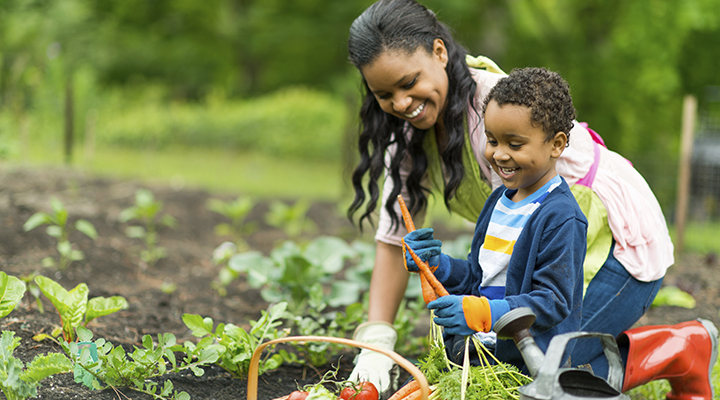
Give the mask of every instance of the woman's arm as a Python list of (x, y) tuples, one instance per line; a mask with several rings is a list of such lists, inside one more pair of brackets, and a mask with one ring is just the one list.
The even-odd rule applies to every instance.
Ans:
[(393, 323), (406, 289), (409, 275), (403, 264), (401, 247), (377, 241), (375, 264), (372, 274), (369, 295), (369, 299), (368, 322), (385, 322), (391, 324)]

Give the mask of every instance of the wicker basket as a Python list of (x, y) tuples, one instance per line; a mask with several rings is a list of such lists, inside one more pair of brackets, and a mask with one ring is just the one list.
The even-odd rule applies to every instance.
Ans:
[[(266, 347), (280, 343), (291, 342), (328, 342), (342, 344), (355, 347), (367, 349), (381, 353), (389, 357), (408, 372), (420, 383), (421, 393), (421, 400), (427, 400), (429, 395), (429, 386), (426, 378), (422, 372), (412, 363), (393, 351), (376, 346), (349, 339), (320, 336), (292, 336), (277, 339), (266, 342), (262, 344), (255, 350), (251, 359), (248, 374), (247, 400), (257, 400), (258, 378), (258, 372), (259, 362), (262, 352)], [(288, 397), (286, 396), (279, 399)]]

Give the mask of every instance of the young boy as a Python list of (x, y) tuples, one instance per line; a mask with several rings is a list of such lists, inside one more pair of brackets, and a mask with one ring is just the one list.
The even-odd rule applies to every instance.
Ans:
[[(491, 327), (506, 312), (519, 307), (530, 307), (537, 317), (529, 332), (544, 352), (554, 335), (580, 330), (583, 284), (583, 264), (586, 248), (587, 221), (564, 179), (556, 172), (555, 164), (567, 145), (575, 114), (567, 83), (556, 73), (540, 68), (518, 69), (499, 81), (489, 93), (483, 107), (487, 140), (485, 157), (503, 183), (488, 199), (478, 219), (470, 253), (466, 259), (454, 259), (440, 252), (441, 242), (433, 238), (433, 230), (429, 228), (413, 231), (404, 237), (405, 244), (432, 267), (438, 266), (434, 273), (450, 294), (427, 304), (435, 313), (435, 322), (444, 327), (445, 342), (449, 357), (456, 362), (462, 363), (465, 336), (476, 334), (494, 350), (497, 358), (522, 368), (525, 364), (513, 341), (496, 340)], [(417, 267), (410, 254), (406, 252), (408, 270), (417, 272)], [(571, 354), (573, 345), (572, 340), (565, 354)]]

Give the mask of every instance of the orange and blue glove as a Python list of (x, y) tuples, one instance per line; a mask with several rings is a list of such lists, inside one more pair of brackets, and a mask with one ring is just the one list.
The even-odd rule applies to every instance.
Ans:
[(490, 332), (492, 325), (492, 320), (490, 304), (487, 298), (468, 295), (449, 295), (438, 298), (427, 305), (428, 308), (435, 310), (435, 323), (444, 327), (445, 332), (455, 335), (467, 336), (479, 331), (486, 332)]
[[(435, 267), (439, 266), (442, 242), (433, 238), (433, 228), (423, 228), (412, 231), (404, 236), (404, 245), (410, 247), (417, 256), (423, 261), (428, 262), (430, 269), (434, 271)], [(404, 251), (407, 270), (411, 272), (417, 272), (420, 270), (409, 252)]]

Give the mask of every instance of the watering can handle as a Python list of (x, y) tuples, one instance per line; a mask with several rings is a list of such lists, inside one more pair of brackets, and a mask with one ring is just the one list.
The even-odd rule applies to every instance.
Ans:
[(596, 337), (600, 339), (609, 367), (607, 380), (608, 384), (619, 392), (621, 392), (623, 380), (623, 366), (621, 356), (614, 337), (609, 334), (579, 331), (581, 332), (571, 332), (555, 336), (550, 342), (536, 380), (539, 385), (541, 380), (547, 382), (549, 391), (547, 393), (552, 393), (552, 380), (560, 366), (563, 354), (568, 342), (573, 339), (582, 338)]

